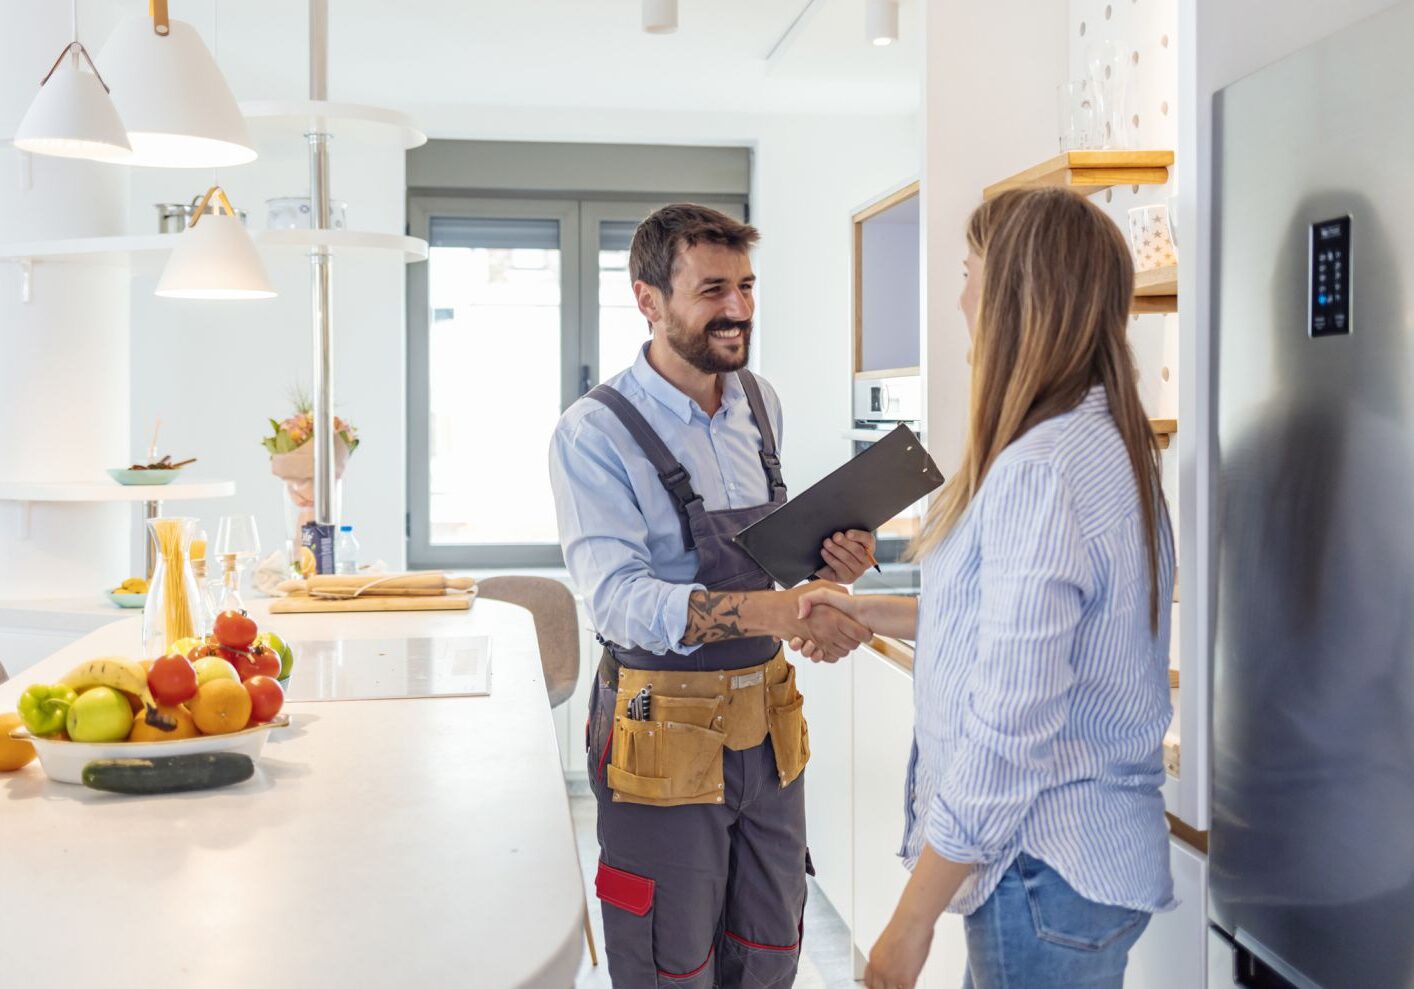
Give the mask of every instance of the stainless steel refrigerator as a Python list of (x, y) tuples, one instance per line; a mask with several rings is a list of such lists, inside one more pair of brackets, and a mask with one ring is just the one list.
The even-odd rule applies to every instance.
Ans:
[(1216, 99), (1215, 301), (1218, 470), (1215, 495), (1217, 618), (1213, 688), (1213, 814), (1210, 838), (1210, 921), (1236, 945), (1242, 985), (1388, 989), (1414, 986), (1414, 59), (1414, 2), (1403, 2), (1226, 88)]

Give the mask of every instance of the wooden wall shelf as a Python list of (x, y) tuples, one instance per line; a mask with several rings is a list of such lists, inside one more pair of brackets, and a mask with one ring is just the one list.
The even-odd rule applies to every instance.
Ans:
[(1009, 189), (1039, 186), (1069, 186), (1088, 195), (1116, 185), (1161, 185), (1167, 183), (1174, 156), (1173, 151), (1151, 150), (1090, 150), (1067, 152), (986, 187), (983, 192), (983, 199), (989, 199)]
[(1177, 419), (1150, 419), (1151, 428), (1156, 435), (1160, 449), (1165, 449), (1169, 447), (1172, 436), (1176, 435), (1178, 428)]
[(1176, 265), (1136, 273), (1134, 298), (1131, 310), (1131, 314), (1178, 313), (1178, 269)]

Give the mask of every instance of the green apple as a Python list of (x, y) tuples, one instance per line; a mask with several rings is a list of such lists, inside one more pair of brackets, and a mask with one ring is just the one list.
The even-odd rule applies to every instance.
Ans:
[(110, 687), (98, 686), (85, 691), (70, 705), (66, 721), (66, 729), (71, 739), (76, 742), (98, 743), (119, 741), (127, 738), (132, 726), (133, 716), (132, 709), (125, 695)]
[(233, 665), (225, 659), (215, 656), (207, 656), (196, 660), (193, 664), (197, 674), (198, 687), (213, 679), (226, 678), (240, 682), (239, 675)]
[(278, 679), (288, 678), (292, 670), (293, 662), (293, 653), (288, 644), (275, 633), (266, 631), (258, 636), (257, 641), (271, 649), (280, 657), (281, 664)]

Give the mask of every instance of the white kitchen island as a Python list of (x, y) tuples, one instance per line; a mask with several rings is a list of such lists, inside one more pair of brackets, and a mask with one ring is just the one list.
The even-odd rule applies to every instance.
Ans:
[[(581, 957), (584, 895), (561, 767), (530, 614), (509, 604), (478, 600), (469, 612), (272, 616), (258, 604), (250, 609), (259, 626), (295, 641), (484, 636), (491, 637), (491, 696), (289, 704), (292, 727), (273, 732), (251, 781), (225, 789), (150, 797), (117, 796), (47, 780), (37, 763), (0, 776), (0, 931), (6, 986), (58, 982), (115, 989), (188, 986), (215, 989), (265, 987), (570, 986)], [(0, 710), (10, 710), (28, 683), (55, 681), (82, 659), (103, 655), (139, 656), (140, 617), (100, 628), (0, 686)]]

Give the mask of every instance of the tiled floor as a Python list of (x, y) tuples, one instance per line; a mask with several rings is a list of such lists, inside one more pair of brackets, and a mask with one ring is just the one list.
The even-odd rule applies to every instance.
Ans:
[[(795, 985), (796, 989), (853, 989), (851, 945), (846, 925), (812, 882), (808, 896), (802, 957)], [(572, 812), (587, 891), (592, 891), (594, 870), (598, 855), (595, 827), (596, 805), (586, 783), (572, 783), (569, 788)], [(591, 919), (600, 953), (600, 966), (593, 968), (586, 952), (575, 982), (576, 989), (612, 989), (603, 953), (602, 924), (598, 901), (591, 898)]]

